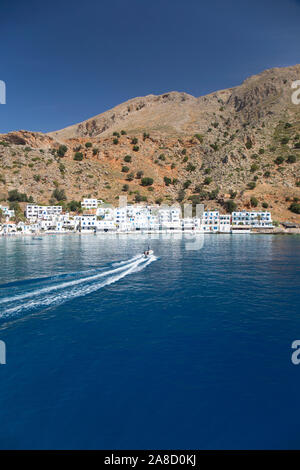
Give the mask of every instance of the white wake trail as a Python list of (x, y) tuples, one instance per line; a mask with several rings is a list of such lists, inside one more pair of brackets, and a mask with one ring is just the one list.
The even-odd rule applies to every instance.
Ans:
[[(94, 280), (104, 277), (110, 274), (118, 272), (122, 270), (135, 263), (136, 257), (132, 258), (134, 259), (128, 261), (122, 266), (118, 268), (107, 271), (102, 273), (87, 277), (65, 282), (51, 286), (36, 290), (31, 291), (24, 294), (17, 295), (13, 297), (6, 297), (0, 300), (0, 305), (4, 303), (21, 300), (28, 298), (46, 293), (50, 293), (57, 290), (63, 289)], [(139, 262), (144, 259), (139, 255)]]
[[(35, 297), (26, 302), (22, 302), (18, 305), (11, 307), (9, 307), (0, 315), (2, 318), (33, 310), (39, 307), (47, 307), (61, 304), (74, 298), (84, 296), (96, 291), (106, 286), (116, 282), (130, 274), (140, 271), (157, 259), (154, 255), (146, 260), (142, 256), (138, 256), (127, 262), (127, 264), (119, 268), (113, 269), (103, 273), (74, 281), (66, 282), (59, 285), (37, 290), (30, 293), (19, 296), (14, 296), (19, 300), (30, 297)], [(90, 281), (96, 281), (104, 277), (104, 276), (108, 277), (100, 282), (87, 283)], [(6, 302), (13, 301), (13, 298), (7, 298)], [(42, 294), (48, 294), (45, 296)]]
[[(128, 263), (129, 262), (128, 260), (126, 261), (116, 262), (112, 264), (112, 267), (122, 266)], [(134, 261), (138, 259), (145, 259), (141, 256), (143, 255), (138, 254), (140, 255), (137, 255), (130, 260), (130, 261)]]

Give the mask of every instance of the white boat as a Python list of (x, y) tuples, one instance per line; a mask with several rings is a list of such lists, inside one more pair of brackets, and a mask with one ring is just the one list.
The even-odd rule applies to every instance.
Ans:
[(148, 247), (148, 249), (143, 252), (144, 257), (147, 258), (152, 255), (153, 255), (154, 251), (152, 250)]

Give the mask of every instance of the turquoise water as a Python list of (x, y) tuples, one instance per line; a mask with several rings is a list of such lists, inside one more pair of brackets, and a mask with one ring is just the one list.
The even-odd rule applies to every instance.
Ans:
[(173, 238), (154, 239), (151, 243), (156, 255), (148, 260), (139, 257), (149, 242), (138, 236), (44, 236), (41, 241), (28, 238), (0, 239), (0, 340), (6, 341), (7, 365), (0, 365), (0, 449), (82, 449), (195, 448), (199, 449), (232, 448), (300, 448), (299, 428), (300, 414), (298, 402), (300, 379), (300, 367), (291, 363), (291, 342), (300, 338), (300, 305), (299, 296), (300, 238), (296, 236), (248, 235), (205, 235), (202, 249), (190, 250), (185, 240)]

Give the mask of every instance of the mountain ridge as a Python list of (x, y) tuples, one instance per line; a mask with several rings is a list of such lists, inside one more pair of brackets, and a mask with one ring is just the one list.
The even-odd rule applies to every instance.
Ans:
[[(140, 131), (141, 125), (130, 127), (136, 121), (131, 117), (137, 117), (137, 120), (142, 121), (142, 126), (151, 130), (156, 130), (152, 125), (152, 120), (145, 122), (139, 111), (146, 107), (147, 109), (151, 108), (152, 112), (155, 105), (159, 108), (166, 107), (169, 112), (169, 103), (173, 107), (172, 112), (174, 121), (174, 105), (183, 104), (189, 104), (194, 112), (198, 113), (201, 119), (201, 107), (209, 108), (209, 111), (214, 112), (213, 101), (221, 99), (233, 109), (237, 103), (241, 103), (240, 91), (246, 88), (252, 88), (255, 83), (259, 86), (259, 82), (264, 81), (266, 84), (266, 92), (271, 95), (273, 91), (278, 98), (278, 90), (273, 86), (273, 90), (270, 81), (272, 81), (274, 74), (280, 74), (289, 75), (290, 81), (296, 80), (300, 75), (300, 65), (297, 65), (288, 67), (267, 69), (259, 74), (248, 77), (240, 85), (221, 90), (218, 90), (202, 96), (196, 97), (190, 94), (183, 92), (172, 91), (158, 95), (151, 94), (144, 96), (132, 98), (104, 112), (87, 119), (79, 123), (68, 126), (60, 130), (48, 133), (48, 135), (58, 139), (103, 135), (107, 135), (110, 130), (115, 131), (119, 131), (127, 117), (126, 125), (130, 133)], [(161, 119), (159, 112), (155, 115), (160, 132), (165, 128)], [(199, 124), (191, 128), (186, 132), (195, 132), (203, 127)], [(187, 106), (181, 106), (180, 112), (186, 111)], [(175, 128), (180, 133), (185, 131), (185, 129), (177, 129), (175, 124)], [(261, 107), (265, 105), (264, 101)], [(166, 127), (166, 131), (170, 130)]]
[[(292, 213), (289, 208), (300, 196), (300, 107), (291, 102), (291, 83), (300, 78), (300, 65), (269, 69), (248, 78), (240, 85), (198, 97), (182, 92), (168, 92), (164, 94), (133, 98), (87, 120), (47, 134), (24, 131), (11, 132), (0, 136), (0, 199), (7, 200), (12, 189), (32, 195), (35, 201), (43, 203), (55, 200), (53, 195), (56, 188), (64, 189), (68, 201), (90, 195), (114, 203), (118, 194), (127, 194), (130, 202), (137, 202), (141, 200), (170, 202), (204, 202), (207, 206), (227, 210), (229, 200), (239, 208), (269, 208), (278, 220), (288, 219), (300, 222), (299, 214)], [(154, 181), (148, 186), (142, 182), (142, 177), (149, 178)]]

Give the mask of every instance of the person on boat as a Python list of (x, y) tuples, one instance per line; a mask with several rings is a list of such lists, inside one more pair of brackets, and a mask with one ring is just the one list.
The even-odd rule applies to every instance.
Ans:
[(151, 255), (152, 253), (153, 255), (153, 249), (152, 251), (148, 245), (148, 249), (143, 252), (145, 253), (143, 253), (145, 257), (147, 257)]

